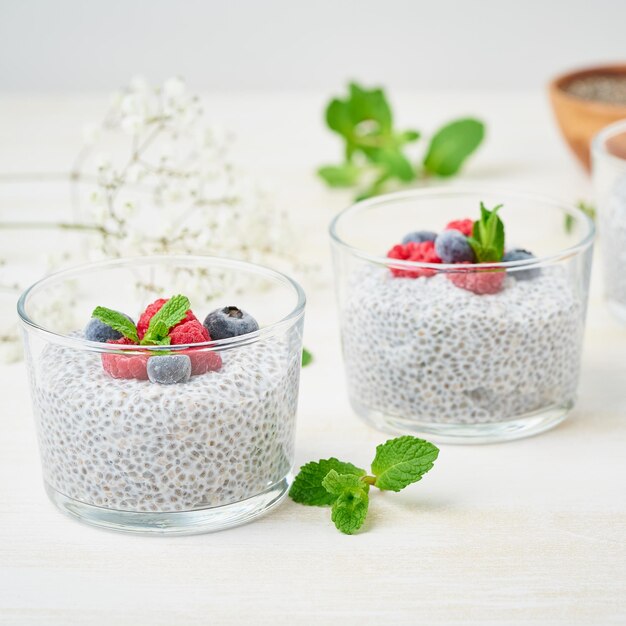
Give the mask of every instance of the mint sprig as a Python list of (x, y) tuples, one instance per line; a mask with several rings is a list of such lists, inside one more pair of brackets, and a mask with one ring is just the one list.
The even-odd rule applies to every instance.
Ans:
[(392, 439), (377, 447), (375, 457), (371, 465), (372, 475), (368, 475), (365, 470), (333, 457), (304, 465), (296, 477), (289, 493), (290, 497), (296, 502), (307, 505), (322, 506), (331, 506), (331, 518), (338, 530), (346, 534), (353, 534), (363, 525), (369, 508), (369, 493), (370, 485), (382, 490), (397, 492), (417, 481), (433, 467), (434, 461), (438, 458), (439, 449), (430, 442), (411, 436), (404, 436)]
[(481, 214), (480, 219), (474, 222), (472, 236), (467, 239), (474, 252), (478, 263), (492, 263), (501, 261), (504, 253), (505, 239), (505, 234), (504, 225), (497, 213), (501, 209), (503, 205), (498, 205), (492, 210), (488, 210), (481, 201), (480, 206)]
[(385, 91), (381, 88), (368, 89), (356, 83), (349, 83), (347, 96), (343, 98), (333, 98), (326, 107), (325, 120), (329, 129), (339, 135), (344, 143), (344, 162), (336, 165), (326, 165), (318, 169), (318, 174), (330, 187), (359, 187), (358, 199), (369, 197), (383, 192), (388, 182), (408, 183), (419, 177), (434, 175), (445, 177), (457, 174), (466, 159), (478, 148), (484, 137), (484, 124), (478, 120), (470, 118), (456, 120), (440, 128), (433, 136), (421, 164), (414, 163), (406, 151), (408, 146), (421, 138), (417, 130), (399, 130), (395, 128), (393, 112)]
[(141, 345), (169, 345), (171, 340), (168, 335), (171, 328), (184, 319), (190, 307), (189, 299), (181, 295), (175, 295), (167, 301), (151, 319), (143, 339), (139, 339), (137, 328), (133, 322), (119, 312), (100, 306), (96, 307), (92, 313), (92, 317), (95, 317), (135, 343)]
[(168, 334), (171, 328), (176, 325), (185, 318), (186, 314), (190, 307), (189, 299), (185, 296), (181, 295), (175, 295), (166, 302), (163, 305), (151, 319), (147, 330), (141, 342), (144, 345), (169, 345), (170, 341)]

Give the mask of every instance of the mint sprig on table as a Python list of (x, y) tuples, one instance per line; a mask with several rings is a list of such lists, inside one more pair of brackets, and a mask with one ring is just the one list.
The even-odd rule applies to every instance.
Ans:
[(119, 332), (125, 337), (140, 345), (170, 345), (169, 331), (184, 319), (190, 307), (190, 300), (184, 295), (175, 295), (165, 302), (161, 308), (151, 318), (144, 337), (140, 340), (136, 326), (133, 322), (119, 312), (100, 306), (94, 309), (92, 316)]
[(491, 263), (500, 262), (504, 254), (505, 240), (505, 234), (504, 225), (497, 213), (501, 209), (503, 205), (498, 205), (492, 210), (488, 210), (485, 206), (482, 201), (480, 205), (481, 213), (480, 219), (474, 222), (472, 236), (468, 237), (468, 241), (474, 252), (478, 263)]
[(381, 490), (398, 492), (407, 486), (420, 480), (432, 467), (440, 450), (430, 442), (410, 436), (403, 436), (386, 442), (376, 447), (376, 454), (371, 466), (372, 475), (368, 475), (366, 470), (333, 457), (304, 465), (296, 477), (289, 493), (290, 497), (297, 503), (315, 506), (331, 506), (331, 518), (338, 530), (346, 534), (353, 534), (364, 524), (369, 506), (369, 492), (371, 485)]
[[(477, 149), (484, 137), (484, 124), (478, 120), (470, 118), (456, 120), (439, 129), (431, 139), (425, 156), (420, 164), (414, 164), (406, 153), (407, 146), (420, 138), (420, 132), (411, 129), (402, 131), (395, 129), (392, 110), (384, 90), (380, 88), (368, 89), (354, 83), (349, 83), (347, 98), (333, 98), (326, 107), (325, 117), (327, 126), (344, 140), (345, 161), (341, 164), (323, 166), (317, 172), (330, 187), (350, 187), (361, 185), (361, 191), (357, 198), (364, 198), (383, 192), (386, 182), (394, 180), (406, 183), (427, 175), (452, 176), (458, 172), (469, 155)], [(366, 187), (360, 184), (366, 179)]]

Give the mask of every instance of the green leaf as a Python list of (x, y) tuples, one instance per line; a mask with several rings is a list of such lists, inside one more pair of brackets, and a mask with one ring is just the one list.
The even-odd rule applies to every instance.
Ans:
[(367, 515), (369, 502), (369, 485), (353, 474), (340, 474), (335, 470), (331, 470), (323, 481), (324, 488), (335, 498), (332, 507), (331, 518), (337, 529), (346, 534), (354, 534), (363, 524)]
[(347, 103), (351, 119), (354, 125), (358, 124), (365, 121), (373, 121), (377, 123), (380, 131), (385, 134), (391, 130), (393, 119), (391, 108), (383, 90), (379, 88), (368, 90), (355, 83), (351, 83), (349, 86), (350, 95)]
[(328, 105), (326, 111), (326, 122), (329, 128), (346, 137), (351, 136), (354, 126), (351, 116), (350, 109), (347, 103), (338, 99), (333, 99)]
[(366, 475), (366, 471), (351, 464), (340, 461), (336, 458), (332, 457), (315, 462), (311, 462), (301, 467), (291, 487), (289, 495), (294, 501), (302, 504), (318, 506), (331, 505), (337, 497), (329, 492), (321, 484), (330, 471), (334, 470), (342, 475), (351, 474), (358, 477)]
[(395, 177), (404, 182), (409, 182), (415, 179), (415, 172), (412, 165), (399, 149), (390, 147), (372, 150), (369, 155), (372, 161), (384, 167), (386, 174), (386, 178)]
[(424, 167), (428, 172), (441, 176), (451, 176), (457, 173), (466, 159), (477, 149), (484, 137), (484, 124), (477, 120), (469, 118), (454, 121), (444, 126), (433, 136), (423, 163)]
[(344, 163), (346, 164), (334, 166), (324, 166), (318, 169), (318, 174), (330, 187), (350, 187), (357, 183), (362, 169), (349, 162)]
[(104, 307), (97, 306), (91, 315), (120, 333), (125, 337), (137, 343), (139, 342), (137, 331), (135, 324), (121, 313)]
[(400, 144), (409, 143), (417, 140), (421, 136), (419, 132), (414, 130), (408, 130), (401, 132), (398, 136), (398, 143)]
[(371, 467), (373, 473), (376, 477), (375, 486), (382, 490), (399, 491), (410, 484), (419, 481), (425, 473), (431, 470), (440, 450), (430, 442), (410, 436), (403, 436), (388, 441), (378, 446), (376, 450), (376, 455)]
[(310, 352), (305, 348), (303, 348), (302, 353), (302, 367), (305, 367), (309, 365), (313, 360), (313, 356), (311, 352)]
[(143, 345), (154, 345), (161, 344), (168, 334), (171, 328), (184, 319), (190, 307), (190, 303), (188, 298), (182, 295), (175, 295), (168, 300), (163, 305), (151, 319), (147, 330), (141, 342)]
[(481, 201), (480, 207), (481, 213), (480, 219), (474, 222), (473, 227), (472, 236), (468, 238), (468, 242), (474, 251), (478, 263), (491, 263), (501, 261), (504, 253), (505, 243), (505, 233), (504, 224), (497, 213), (503, 205), (498, 205), (490, 212)]

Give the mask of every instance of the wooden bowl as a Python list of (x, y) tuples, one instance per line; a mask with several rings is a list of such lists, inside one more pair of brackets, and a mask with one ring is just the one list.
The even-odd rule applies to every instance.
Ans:
[(556, 119), (564, 138), (583, 166), (588, 172), (591, 166), (590, 147), (592, 138), (604, 127), (616, 121), (626, 118), (626, 105), (619, 105), (581, 98), (568, 93), (565, 89), (573, 80), (594, 75), (606, 76), (611, 75), (621, 75), (626, 76), (626, 64), (617, 64), (589, 68), (560, 75), (550, 82), (549, 87), (550, 98)]

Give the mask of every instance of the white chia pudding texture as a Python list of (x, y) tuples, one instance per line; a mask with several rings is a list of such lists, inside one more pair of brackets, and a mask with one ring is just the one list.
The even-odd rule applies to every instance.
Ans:
[(169, 385), (154, 384), (148, 381), (113, 379), (103, 371), (99, 354), (48, 344), (41, 353), (34, 390), (44, 477), (50, 486), (64, 495), (88, 504), (117, 510), (141, 512), (185, 511), (234, 503), (258, 494), (289, 474), (293, 462), (300, 352), (289, 348), (285, 339), (273, 340), (222, 352), (223, 364), (221, 370), (192, 377), (188, 383)]
[(355, 406), (420, 423), (472, 424), (504, 421), (554, 405), (573, 402), (577, 385), (584, 314), (583, 305), (573, 291), (561, 267), (545, 268), (537, 278), (519, 281), (507, 275), (503, 290), (495, 295), (478, 295), (457, 287), (443, 274), (415, 279), (393, 277), (386, 267), (364, 266), (356, 271), (349, 281), (345, 305), (341, 313), (342, 341), (350, 395)]
[(618, 178), (609, 194), (605, 206), (600, 207), (599, 215), (604, 266), (605, 290), (608, 298), (626, 307), (626, 250), (626, 176)]

